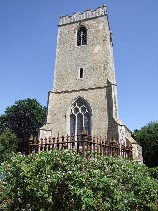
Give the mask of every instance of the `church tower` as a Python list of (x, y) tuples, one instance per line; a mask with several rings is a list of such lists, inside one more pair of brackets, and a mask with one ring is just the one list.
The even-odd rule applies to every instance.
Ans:
[(75, 13), (71, 16), (61, 16), (59, 21), (57, 42), (55, 67), (54, 76), (54, 88), (49, 92), (47, 122), (40, 130), (40, 136), (42, 137), (57, 136), (58, 132), (61, 135), (67, 135), (81, 133), (84, 127), (88, 134), (101, 136), (105, 138), (114, 140), (125, 145), (135, 143), (135, 141), (131, 136), (130, 131), (120, 121), (118, 115), (117, 84), (116, 86), (113, 52), (112, 34), (110, 29), (106, 7), (105, 5), (94, 10), (87, 10), (82, 13)]

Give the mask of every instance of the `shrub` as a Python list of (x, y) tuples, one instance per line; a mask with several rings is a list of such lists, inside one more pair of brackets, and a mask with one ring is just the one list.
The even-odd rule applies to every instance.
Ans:
[(152, 177), (157, 180), (158, 180), (158, 167), (154, 167), (156, 168), (150, 168), (149, 170), (151, 177)]
[(18, 139), (16, 135), (9, 130), (7, 130), (3, 132), (0, 136), (0, 163), (8, 159), (10, 159), (10, 155), (11, 153), (16, 151), (18, 142)]
[(134, 161), (125, 160), (121, 158), (103, 157), (92, 158), (88, 160), (83, 158), (72, 151), (67, 150), (61, 151), (55, 151), (31, 155), (28, 156), (18, 155), (13, 156), (10, 161), (3, 163), (3, 169), (2, 190), (3, 194), (2, 203), (7, 201), (6, 210), (20, 210), (22, 209), (40, 211), (38, 210), (75, 211), (83, 210), (90, 211), (96, 210), (101, 211), (122, 211), (135, 210), (136, 206), (139, 211), (143, 205), (144, 210), (158, 210), (158, 185), (157, 181), (150, 177), (150, 174), (148, 168)]

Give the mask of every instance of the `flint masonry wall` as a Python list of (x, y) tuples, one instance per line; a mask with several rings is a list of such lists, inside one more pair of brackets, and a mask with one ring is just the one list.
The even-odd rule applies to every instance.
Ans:
[[(60, 18), (57, 41), (56, 58), (54, 77), (54, 86), (52, 90), (49, 94), (48, 107), (47, 123), (42, 129), (50, 130), (52, 135), (59, 133), (64, 135), (69, 134), (70, 128), (70, 107), (77, 97), (82, 97), (88, 102), (92, 110), (91, 123), (91, 130), (93, 134), (97, 134), (107, 136), (107, 132), (109, 125), (109, 121), (113, 121), (113, 118), (118, 118), (118, 114), (117, 97), (115, 75), (113, 56), (112, 40), (109, 25), (108, 18), (105, 5), (93, 11), (89, 9), (83, 13), (76, 13), (72, 16), (64, 16)], [(77, 31), (80, 26), (85, 26), (87, 29), (87, 45), (77, 46)], [(80, 68), (83, 68), (83, 78), (81, 79), (79, 75)], [(111, 91), (109, 96), (108, 86), (111, 86)]]
[[(105, 87), (104, 89), (86, 90), (82, 90), (69, 93), (61, 93), (57, 94), (53, 93), (50, 93), (49, 104), (50, 108), (49, 109), (50, 113), (53, 114), (53, 119), (54, 121), (52, 122), (52, 116), (50, 115), (47, 121), (49, 123), (53, 123), (52, 131), (53, 135), (55, 135), (59, 130), (61, 134), (69, 134), (70, 128), (70, 109), (72, 104), (75, 100), (78, 97), (82, 97), (87, 100), (87, 101), (90, 105), (92, 110), (92, 120), (91, 122), (92, 134), (98, 134), (98, 130), (103, 136), (106, 136), (108, 125), (108, 120), (107, 122), (108, 117), (107, 108), (106, 91)], [(54, 109), (54, 105), (55, 107), (57, 103), (58, 105), (58, 109)], [(97, 100), (93, 100), (96, 99), (97, 97)], [(102, 115), (99, 114), (102, 113)]]
[[(70, 24), (59, 27), (58, 38), (57, 52), (55, 70), (54, 91), (64, 91), (85, 88), (96, 87), (101, 86), (105, 86), (107, 82), (106, 80), (109, 79), (113, 83), (115, 83), (114, 75), (114, 71), (112, 68), (111, 60), (112, 60), (110, 53), (111, 49), (110, 38), (110, 33), (109, 31), (107, 17), (99, 17), (99, 18), (86, 21), (79, 23)], [(81, 46), (77, 46), (77, 37), (76, 33), (78, 28), (81, 24), (87, 27), (87, 45)], [(83, 67), (84, 73), (84, 79), (79, 79), (79, 69)]]
[[(89, 104), (91, 112), (91, 135), (100, 135), (103, 137), (107, 137), (108, 140), (112, 139), (126, 146), (131, 144), (133, 147), (133, 158), (142, 162), (142, 155), (141, 148), (131, 136), (131, 133), (126, 126), (121, 123), (118, 116), (118, 111), (117, 88), (115, 78), (115, 71), (113, 57), (112, 34), (110, 30), (105, 4), (103, 7), (100, 7), (95, 10), (87, 10), (82, 13), (75, 13), (71, 16), (64, 16), (60, 17), (58, 32), (56, 55), (56, 59), (54, 75), (54, 85), (52, 91), (49, 92), (47, 122), (40, 130), (40, 137), (45, 137), (61, 135), (65, 135), (70, 134), (70, 112), (72, 105), (78, 97), (82, 98)], [(87, 31), (87, 45), (77, 46), (77, 31), (80, 26), (86, 27)], [(80, 78), (80, 68), (83, 68), (83, 78)]]

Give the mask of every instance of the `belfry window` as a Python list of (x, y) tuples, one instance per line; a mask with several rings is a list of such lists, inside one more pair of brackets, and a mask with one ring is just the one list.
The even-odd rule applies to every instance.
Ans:
[(82, 26), (82, 27), (79, 28), (77, 32), (77, 46), (80, 46), (88, 44), (87, 43), (87, 29), (86, 28)]
[(89, 136), (91, 132), (91, 113), (89, 107), (84, 99), (80, 98), (79, 98), (72, 104), (71, 108), (70, 119), (70, 135), (75, 134), (73, 135), (81, 134), (83, 130), (83, 128), (85, 128)]

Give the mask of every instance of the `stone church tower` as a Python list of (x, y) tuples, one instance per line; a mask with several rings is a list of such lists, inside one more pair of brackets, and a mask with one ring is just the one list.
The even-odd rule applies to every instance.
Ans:
[(40, 130), (40, 137), (57, 136), (58, 132), (61, 135), (81, 133), (84, 127), (88, 134), (105, 137), (109, 140), (113, 140), (126, 145), (133, 145), (135, 151), (134, 156), (138, 158), (138, 146), (135, 141), (131, 136), (131, 133), (127, 127), (120, 122), (118, 115), (117, 87), (115, 77), (115, 71), (113, 53), (112, 32), (111, 34), (106, 7), (105, 5), (94, 10), (87, 10), (82, 13), (75, 13), (71, 16), (61, 16), (59, 21), (57, 42), (56, 57), (54, 76), (54, 88), (49, 92), (47, 122)]

